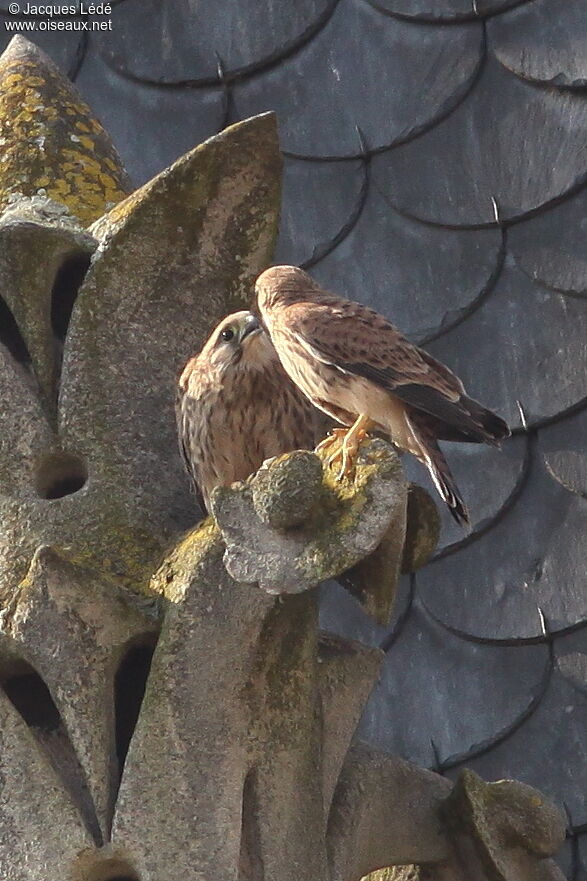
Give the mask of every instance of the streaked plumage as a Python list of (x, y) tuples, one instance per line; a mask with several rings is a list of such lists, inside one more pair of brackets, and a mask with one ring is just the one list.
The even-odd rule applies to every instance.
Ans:
[(258, 310), (286, 371), (313, 404), (346, 426), (352, 425), (359, 416), (368, 417), (375, 429), (386, 433), (400, 449), (411, 453), (427, 466), (435, 485), (458, 523), (468, 523), (468, 514), (437, 440), (496, 443), (509, 435), (509, 429), (502, 419), (467, 396), (460, 380), (445, 366), (406, 339), (389, 321), (370, 308), (326, 292), (303, 271), (293, 266), (276, 266), (265, 271), (256, 283)]
[(314, 448), (318, 414), (309, 402), (290, 381), (283, 369), (268, 336), (251, 313), (244, 311), (227, 316), (215, 329), (199, 354), (189, 360), (178, 381), (176, 412), (179, 442), (184, 463), (200, 500), (208, 510), (210, 492), (216, 485), (226, 485), (245, 478), (257, 470), (265, 459), (299, 448)]

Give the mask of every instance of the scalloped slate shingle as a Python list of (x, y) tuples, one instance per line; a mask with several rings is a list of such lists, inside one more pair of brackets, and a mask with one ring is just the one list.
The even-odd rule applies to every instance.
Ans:
[[(517, 431), (500, 452), (470, 445), (447, 451), (472, 512), (472, 534), (461, 532), (443, 515), (443, 533), (437, 557), (413, 578), (403, 578), (390, 628), (376, 626), (338, 584), (323, 587), (322, 624), (388, 651), (383, 674), (360, 725), (363, 737), (451, 775), (466, 763), (488, 778), (513, 776), (538, 786), (568, 806), (570, 838), (560, 860), (571, 881), (587, 881), (587, 579), (584, 548), (587, 529), (587, 189), (581, 189), (587, 180), (587, 20), (583, 0), (325, 0), (201, 3), (196, 14), (188, 0), (120, 0), (113, 11), (113, 33), (84, 43), (62, 35), (39, 36), (39, 43), (69, 72), (112, 135), (137, 184), (239, 116), (269, 108), (278, 110), (285, 156), (284, 207), (278, 259), (305, 264), (322, 283), (373, 304), (460, 373), (472, 392), (507, 416)], [(409, 462), (409, 474), (426, 484), (424, 473)]]

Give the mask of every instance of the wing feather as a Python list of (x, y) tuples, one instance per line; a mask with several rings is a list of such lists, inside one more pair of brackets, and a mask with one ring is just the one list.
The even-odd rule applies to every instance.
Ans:
[(461, 436), (472, 441), (496, 442), (509, 435), (509, 429), (504, 421), (466, 395), (462, 383), (448, 368), (405, 338), (391, 323), (373, 310), (360, 304), (329, 297), (317, 303), (306, 302), (287, 307), (287, 325), (299, 343), (315, 358), (344, 372), (365, 378), (384, 388), (413, 408), (427, 414), (446, 428), (445, 434)]

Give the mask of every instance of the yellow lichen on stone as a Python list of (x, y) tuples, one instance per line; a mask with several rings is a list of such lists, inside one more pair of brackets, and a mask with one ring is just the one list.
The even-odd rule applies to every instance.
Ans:
[(153, 593), (161, 595), (171, 602), (176, 603), (181, 602), (190, 579), (198, 567), (199, 562), (211, 551), (215, 553), (220, 557), (224, 547), (219, 530), (212, 518), (208, 517), (185, 535), (172, 549), (165, 557), (150, 581), (150, 589)]
[(112, 205), (123, 199), (129, 191), (127, 178), (119, 158), (108, 136), (74, 88), (42, 51), (21, 37), (15, 37), (0, 59), (0, 141), (2, 148), (0, 159), (0, 211), (5, 207), (10, 196), (15, 193), (33, 197), (42, 188), (47, 196), (63, 204), (87, 226), (99, 217)]

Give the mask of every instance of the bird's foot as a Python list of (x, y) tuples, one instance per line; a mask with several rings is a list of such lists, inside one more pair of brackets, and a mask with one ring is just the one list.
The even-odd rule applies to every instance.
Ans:
[(330, 432), (315, 448), (315, 452), (321, 452), (328, 449), (331, 445), (339, 448), (343, 438), (349, 430), (348, 428), (333, 428)]
[(329, 454), (326, 460), (328, 466), (333, 467), (341, 463), (336, 479), (340, 481), (347, 477), (353, 477), (356, 467), (356, 461), (361, 443), (368, 435), (367, 428), (370, 422), (366, 417), (360, 417), (351, 428), (333, 428), (331, 434), (320, 443), (316, 449), (317, 452), (328, 450)]
[(347, 477), (352, 478), (355, 472), (357, 458), (361, 443), (368, 436), (366, 430), (360, 429), (354, 432), (350, 428), (340, 442), (339, 447), (328, 458), (327, 462), (330, 467), (335, 467), (340, 461), (340, 467), (337, 476), (337, 481), (340, 481)]

